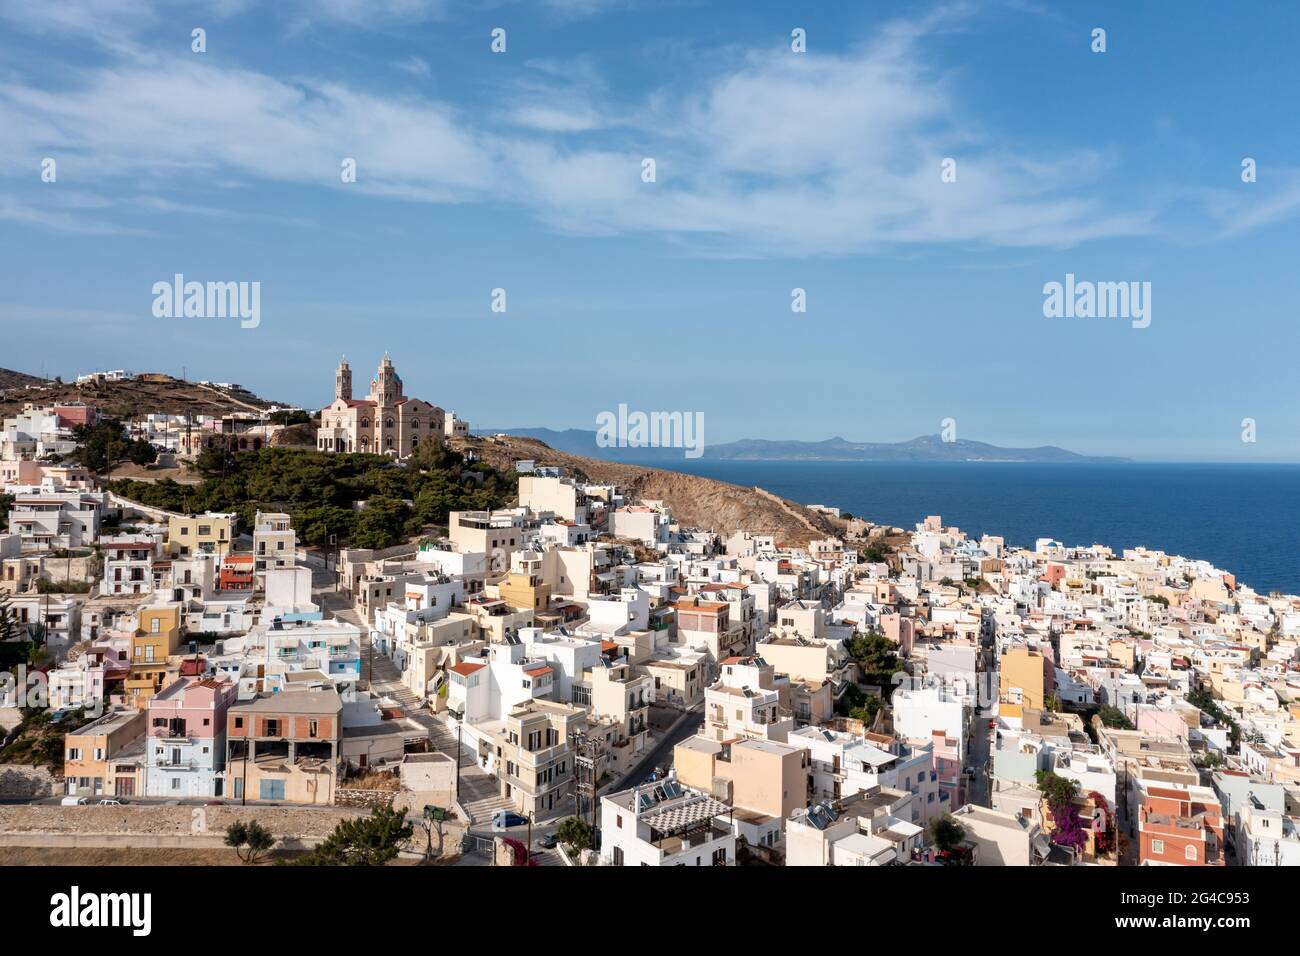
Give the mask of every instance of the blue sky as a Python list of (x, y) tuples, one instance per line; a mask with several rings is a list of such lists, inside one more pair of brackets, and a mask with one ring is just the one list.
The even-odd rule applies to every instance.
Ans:
[[(222, 2), (107, 0), (45, 4), (0, 1), (0, 366), (53, 375), (123, 367), (241, 383), (267, 397), (317, 407), (331, 398), (333, 366), (345, 351), (362, 383), (389, 350), (409, 391), (485, 426), (591, 427), (605, 408), (703, 411), (709, 443), (747, 437), (902, 441), (956, 419), (958, 437), (1163, 460), (1300, 461), (1296, 374), (1300, 181), (1295, 117), (1300, 11), (1294, 4), (1122, 3), (636, 3), (629, 0)], [(255, 330), (226, 319), (155, 319), (150, 288), (178, 272), (202, 281), (260, 281), (263, 319)], [(1096, 281), (1150, 281), (1153, 322), (1044, 318), (1042, 286), (1069, 273)], [(508, 312), (489, 311), (491, 289), (507, 289)], [(489, 52), (492, 28), (507, 30), (507, 53)], [(808, 53), (790, 52), (792, 28), (806, 29)], [(207, 30), (207, 53), (190, 52), (192, 28)], [(807, 290), (808, 312), (790, 312), (793, 287)], [(40, 182), (42, 158), (57, 159), (57, 182)], [(357, 182), (340, 182), (342, 158), (357, 159)], [(1090, 52), (1092, 28), (1106, 28), (1106, 53)], [(1257, 160), (1258, 182), (1241, 182), (1242, 158)], [(956, 159), (957, 182), (941, 183), (939, 162)], [(640, 181), (642, 158), (656, 159), (657, 182)], [(1244, 417), (1256, 420), (1257, 443), (1240, 441)]]

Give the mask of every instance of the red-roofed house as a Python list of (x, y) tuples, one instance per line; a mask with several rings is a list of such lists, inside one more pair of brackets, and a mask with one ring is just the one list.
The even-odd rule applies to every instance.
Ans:
[(218, 577), (218, 589), (223, 590), (252, 590), (254, 585), (254, 559), (252, 554), (241, 553), (225, 555)]

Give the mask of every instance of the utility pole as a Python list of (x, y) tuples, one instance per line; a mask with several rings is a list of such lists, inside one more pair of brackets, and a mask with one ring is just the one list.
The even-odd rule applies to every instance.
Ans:
[(570, 745), (574, 762), (574, 788), (577, 819), (582, 820), (589, 816), (593, 839), (593, 849), (596, 824), (597, 761), (597, 741), (583, 731), (575, 731), (570, 736)]
[(458, 802), (460, 795), (461, 746), (463, 723), (464, 718), (462, 716), (457, 723), (456, 767), (455, 793)]

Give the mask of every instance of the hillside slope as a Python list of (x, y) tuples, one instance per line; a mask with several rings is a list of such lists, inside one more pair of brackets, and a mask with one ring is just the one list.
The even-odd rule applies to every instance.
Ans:
[(455, 439), (450, 444), (458, 450), (475, 452), (486, 462), (501, 470), (513, 470), (515, 460), (530, 459), (541, 465), (555, 465), (580, 478), (594, 482), (616, 484), (626, 494), (644, 500), (664, 500), (678, 522), (686, 526), (711, 528), (725, 535), (741, 530), (774, 534), (780, 544), (803, 545), (816, 538), (841, 535), (843, 524), (801, 505), (756, 488), (750, 488), (706, 478), (650, 467), (605, 461), (556, 451), (541, 441), (525, 437), (506, 437)]
[(148, 413), (216, 415), (263, 410), (273, 404), (244, 389), (223, 389), (175, 378), (161, 373), (144, 373), (132, 380), (110, 382), (92, 382), (83, 384), (47, 382), (37, 379), (23, 387), (6, 388), (4, 398), (0, 403), (0, 416), (15, 414), (25, 402), (50, 403), (83, 403), (97, 406), (102, 413), (119, 418)]
[(15, 388), (23, 388), (42, 384), (46, 381), (38, 377), (6, 368), (0, 368), (0, 390)]

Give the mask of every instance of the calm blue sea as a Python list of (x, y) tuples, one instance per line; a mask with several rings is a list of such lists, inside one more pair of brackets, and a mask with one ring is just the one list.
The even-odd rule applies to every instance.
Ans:
[(1140, 545), (1210, 561), (1259, 591), (1300, 592), (1300, 465), (1172, 464), (1061, 464), (966, 462), (782, 462), (684, 460), (665, 467), (748, 486), (756, 485), (800, 503), (836, 506), (869, 520), (909, 528), (932, 513), (976, 537), (985, 533), (1003, 535), (1008, 544), (1031, 547), (1037, 537), (1051, 537), (1073, 546), (1101, 543), (1118, 550)]

